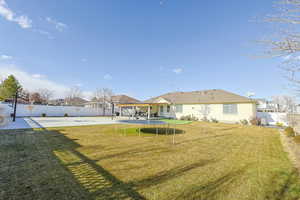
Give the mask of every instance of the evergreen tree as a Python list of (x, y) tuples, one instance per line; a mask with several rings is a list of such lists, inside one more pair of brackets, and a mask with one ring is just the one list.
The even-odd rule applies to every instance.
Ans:
[(18, 81), (13, 75), (9, 75), (0, 85), (0, 100), (4, 100), (9, 98), (13, 98), (16, 93), (16, 91), (21, 89), (22, 88)]

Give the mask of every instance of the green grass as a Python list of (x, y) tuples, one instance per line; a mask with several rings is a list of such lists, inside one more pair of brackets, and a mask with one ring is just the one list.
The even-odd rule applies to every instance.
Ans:
[[(277, 130), (259, 127), (197, 122), (178, 126), (157, 125), (153, 126), (139, 125), (110, 125), (24, 130), (0, 131), (0, 199), (44, 199), (142, 199), (156, 199), (161, 200), (172, 199), (223, 200), (297, 200), (300, 195), (300, 179), (288, 158), (282, 147)], [(175, 127), (184, 132), (175, 135), (175, 144), (173, 144), (173, 134), (164, 132)], [(156, 128), (162, 131), (156, 135)], [(139, 134), (138, 128), (145, 130)]]
[(167, 119), (162, 119), (159, 121), (163, 121), (170, 124), (178, 124), (179, 125), (184, 124), (188, 124), (192, 123), (192, 121), (182, 120)]

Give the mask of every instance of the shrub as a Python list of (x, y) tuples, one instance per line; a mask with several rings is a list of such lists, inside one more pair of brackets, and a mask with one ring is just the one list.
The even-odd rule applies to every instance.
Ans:
[(288, 127), (286, 128), (285, 129), (285, 133), (288, 137), (292, 137), (295, 136), (295, 133), (293, 128), (292, 127)]
[(276, 126), (281, 127), (281, 129), (284, 125), (284, 124), (280, 122), (276, 122)]
[(211, 122), (216, 123), (220, 122), (216, 119), (214, 118), (213, 118), (211, 118)]
[(201, 121), (208, 122), (209, 122), (209, 119), (207, 117), (203, 117), (201, 120)]
[(261, 119), (257, 117), (254, 117), (250, 119), (250, 122), (252, 125), (259, 126), (261, 125)]
[(244, 125), (248, 125), (248, 120), (244, 119), (242, 120), (240, 120), (240, 124)]
[(42, 117), (46, 117), (46, 113), (42, 113)]
[(187, 116), (182, 116), (181, 115), (180, 120), (191, 121), (198, 121), (198, 118), (192, 115), (185, 115)]
[(66, 113), (65, 112), (64, 117), (68, 117), (68, 114)]
[(295, 143), (300, 144), (300, 135), (298, 135), (294, 137), (294, 139)]

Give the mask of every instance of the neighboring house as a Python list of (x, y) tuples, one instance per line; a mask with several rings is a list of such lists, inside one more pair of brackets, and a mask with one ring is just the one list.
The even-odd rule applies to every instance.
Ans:
[(148, 119), (154, 116), (180, 119), (183, 116), (192, 115), (200, 120), (205, 119), (215, 119), (219, 121), (226, 122), (238, 122), (245, 119), (249, 121), (252, 117), (256, 117), (256, 101), (252, 99), (222, 90), (213, 89), (213, 90), (198, 91), (188, 92), (179, 92), (169, 93), (156, 97), (150, 99), (140, 103), (126, 104), (119, 104), (119, 107), (126, 107), (131, 106), (135, 108), (143, 109), (147, 111)]
[(72, 98), (65, 98), (64, 101), (64, 105), (71, 106), (84, 106), (88, 101), (82, 98), (78, 97), (74, 97)]
[(59, 106), (63, 106), (65, 104), (65, 100), (63, 99), (52, 99), (54, 100), (49, 100), (48, 105)]
[(260, 112), (277, 112), (279, 109), (279, 105), (278, 105), (271, 101), (269, 101), (266, 99), (255, 99), (255, 100), (257, 103), (257, 111)]
[[(108, 99), (103, 100), (105, 99), (101, 98), (102, 99), (92, 99), (92, 101), (85, 103), (85, 107), (93, 108), (98, 109), (102, 109), (107, 111), (104, 112), (110, 112), (113, 114), (119, 115), (121, 111), (119, 107), (118, 108), (118, 104), (127, 104), (140, 103), (140, 101), (132, 97), (125, 95), (115, 95)], [(125, 116), (132, 115), (134, 111), (132, 107), (123, 107), (122, 112), (123, 110), (123, 116)]]

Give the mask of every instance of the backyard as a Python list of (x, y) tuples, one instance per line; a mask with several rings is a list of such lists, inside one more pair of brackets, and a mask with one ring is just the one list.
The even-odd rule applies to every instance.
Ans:
[[(156, 199), (160, 200), (169, 199), (227, 200), (231, 199), (254, 200), (276, 199), (285, 200), (296, 200), (300, 195), (300, 179), (288, 158), (281, 145), (278, 130), (258, 127), (200, 122), (194, 122), (187, 124), (169, 126), (163, 125), (106, 125), (17, 130), (0, 131), (0, 199), (117, 199)], [(173, 135), (175, 129), (177, 134)]]

